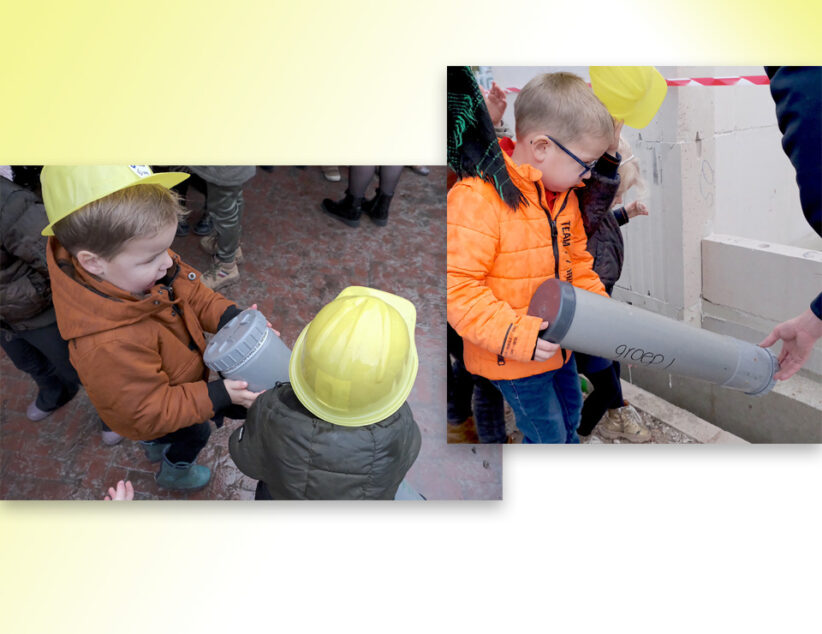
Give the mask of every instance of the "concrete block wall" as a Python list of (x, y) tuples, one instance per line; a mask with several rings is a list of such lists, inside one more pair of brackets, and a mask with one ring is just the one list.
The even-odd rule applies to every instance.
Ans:
[[(721, 334), (726, 334), (757, 344), (778, 324), (803, 312), (822, 287), (822, 252), (731, 236), (713, 234), (702, 240), (703, 294), (703, 327)], [(822, 375), (822, 340), (816, 344), (804, 371)]]

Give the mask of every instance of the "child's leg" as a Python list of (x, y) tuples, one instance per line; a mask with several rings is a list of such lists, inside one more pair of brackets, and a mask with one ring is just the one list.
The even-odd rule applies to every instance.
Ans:
[(481, 443), (494, 443), (498, 444), (507, 442), (507, 436), (505, 428), (504, 407), (504, 401), (502, 393), (486, 378), (474, 375), (473, 408), (478, 437)]
[(154, 440), (158, 444), (171, 443), (165, 455), (169, 462), (176, 463), (192, 463), (207, 443), (211, 432), (209, 421), (186, 427)]
[(578, 371), (586, 376), (592, 383), (594, 390), (584, 401), (578, 433), (586, 436), (591, 433), (608, 409), (621, 407), (623, 403), (620, 383), (616, 368), (617, 364), (608, 360), (579, 353), (575, 353)]
[(583, 401), (575, 359), (575, 355), (572, 355), (570, 360), (560, 369), (556, 371), (554, 378), (555, 393), (563, 411), (563, 418), (566, 429), (566, 444), (576, 444), (580, 442), (576, 431), (579, 425)]
[(68, 360), (67, 344), (59, 335), (56, 324), (42, 328), (18, 333), (3, 332), (0, 338), (0, 344), (17, 368), (30, 375), (38, 387), (38, 395), (35, 403), (37, 408), (44, 412), (51, 412), (68, 402), (79, 390), (79, 381), (76, 372)]
[(266, 484), (262, 481), (258, 481), (255, 492), (254, 500), (272, 500), (274, 499), (269, 490)]
[(578, 424), (582, 401), (575, 364), (573, 358), (560, 369), (520, 379), (493, 381), (515, 413), (517, 425), (524, 437), (522, 443), (559, 444), (579, 442), (575, 430)]
[(78, 392), (80, 381), (76, 371), (70, 361), (68, 344), (61, 336), (56, 322), (47, 326), (26, 332), (26, 339), (44, 355), (53, 368), (55, 374), (62, 384), (67, 398), (63, 401), (66, 402)]
[(472, 376), (465, 368), (462, 360), (452, 361), (449, 355), (447, 366), (447, 421), (452, 424), (459, 424), (472, 415), (471, 401), (474, 384)]
[(472, 415), (471, 401), (474, 384), (471, 374), (465, 368), (463, 360), (463, 345), (462, 340), (449, 324), (447, 324), (447, 422), (454, 424), (459, 424)]
[(612, 364), (613, 369), (614, 369), (617, 381), (616, 382), (617, 393), (615, 396), (614, 401), (617, 405), (612, 405), (612, 407), (621, 407), (624, 403), (624, 398), (621, 387), (621, 367), (619, 362), (614, 361)]
[(217, 238), (217, 247), (216, 256), (222, 262), (233, 262), (240, 243), (242, 213), (244, 205), (242, 190), (242, 186), (222, 186), (207, 182), (207, 200), (208, 212), (214, 227)]

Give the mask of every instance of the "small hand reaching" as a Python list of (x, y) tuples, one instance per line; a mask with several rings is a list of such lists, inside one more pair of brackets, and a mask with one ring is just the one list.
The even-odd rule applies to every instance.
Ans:
[(223, 379), (224, 384), (232, 403), (250, 408), (256, 399), (263, 392), (252, 392), (247, 389), (248, 385), (247, 381), (227, 379)]
[[(272, 329), (277, 336), (280, 336), (280, 332), (274, 329), (272, 325), (267, 319), (266, 322), (267, 327)], [(249, 307), (249, 308), (254, 310), (258, 310), (256, 302)]]
[(116, 490), (114, 487), (109, 487), (107, 495), (105, 495), (104, 500), (109, 501), (128, 501), (133, 500), (134, 494), (133, 486), (131, 482), (127, 480), (128, 481), (119, 480), (116, 486)]
[(641, 215), (648, 216), (648, 211), (647, 206), (643, 203), (639, 201), (631, 201), (625, 208), (628, 218), (632, 218)]
[(485, 98), (486, 106), (489, 112), (492, 123), (496, 126), (500, 125), (503, 116), (507, 106), (507, 98), (505, 93), (496, 82), (492, 82), (492, 87), (490, 91), (483, 93)]

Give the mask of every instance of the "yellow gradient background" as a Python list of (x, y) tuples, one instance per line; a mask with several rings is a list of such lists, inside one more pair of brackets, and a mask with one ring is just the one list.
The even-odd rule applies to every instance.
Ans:
[[(506, 447), (504, 502), (433, 504), (340, 504), (0, 502), (0, 632), (97, 632), (416, 631), (803, 632), (818, 624), (822, 482), (822, 453), (817, 446), (750, 448), (623, 447), (624, 451), (562, 451), (547, 447)], [(0, 164), (82, 163), (439, 164), (444, 162), (446, 64), (526, 65), (607, 63), (675, 65), (822, 64), (822, 3), (791, 0), (564, 2), (404, 2), (368, 1), (292, 3), (270, 1), (62, 2), (3, 0), (0, 18)]]

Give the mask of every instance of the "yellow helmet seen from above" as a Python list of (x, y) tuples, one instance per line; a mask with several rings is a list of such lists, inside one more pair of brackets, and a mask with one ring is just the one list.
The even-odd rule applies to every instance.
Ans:
[(316, 417), (342, 426), (363, 426), (381, 421), (397, 411), (406, 400), (413, 386), (418, 371), (418, 358), (414, 341), (416, 311), (412, 302), (396, 295), (368, 287), (352, 286), (345, 289), (331, 302), (325, 306), (303, 330), (294, 345), (289, 364), (289, 377), (297, 398)]
[(146, 165), (106, 166), (75, 165), (70, 166), (44, 166), (41, 174), (42, 195), (49, 223), (41, 234), (49, 237), (54, 234), (52, 225), (88, 204), (125, 188), (142, 184), (158, 184), (169, 189), (188, 178), (189, 174), (178, 172), (165, 172), (155, 173)]
[(653, 119), (665, 98), (667, 91), (666, 81), (654, 66), (591, 66), (589, 69), (592, 88), (595, 94), (603, 103), (614, 118), (624, 120), (625, 124), (636, 129), (643, 128)]

